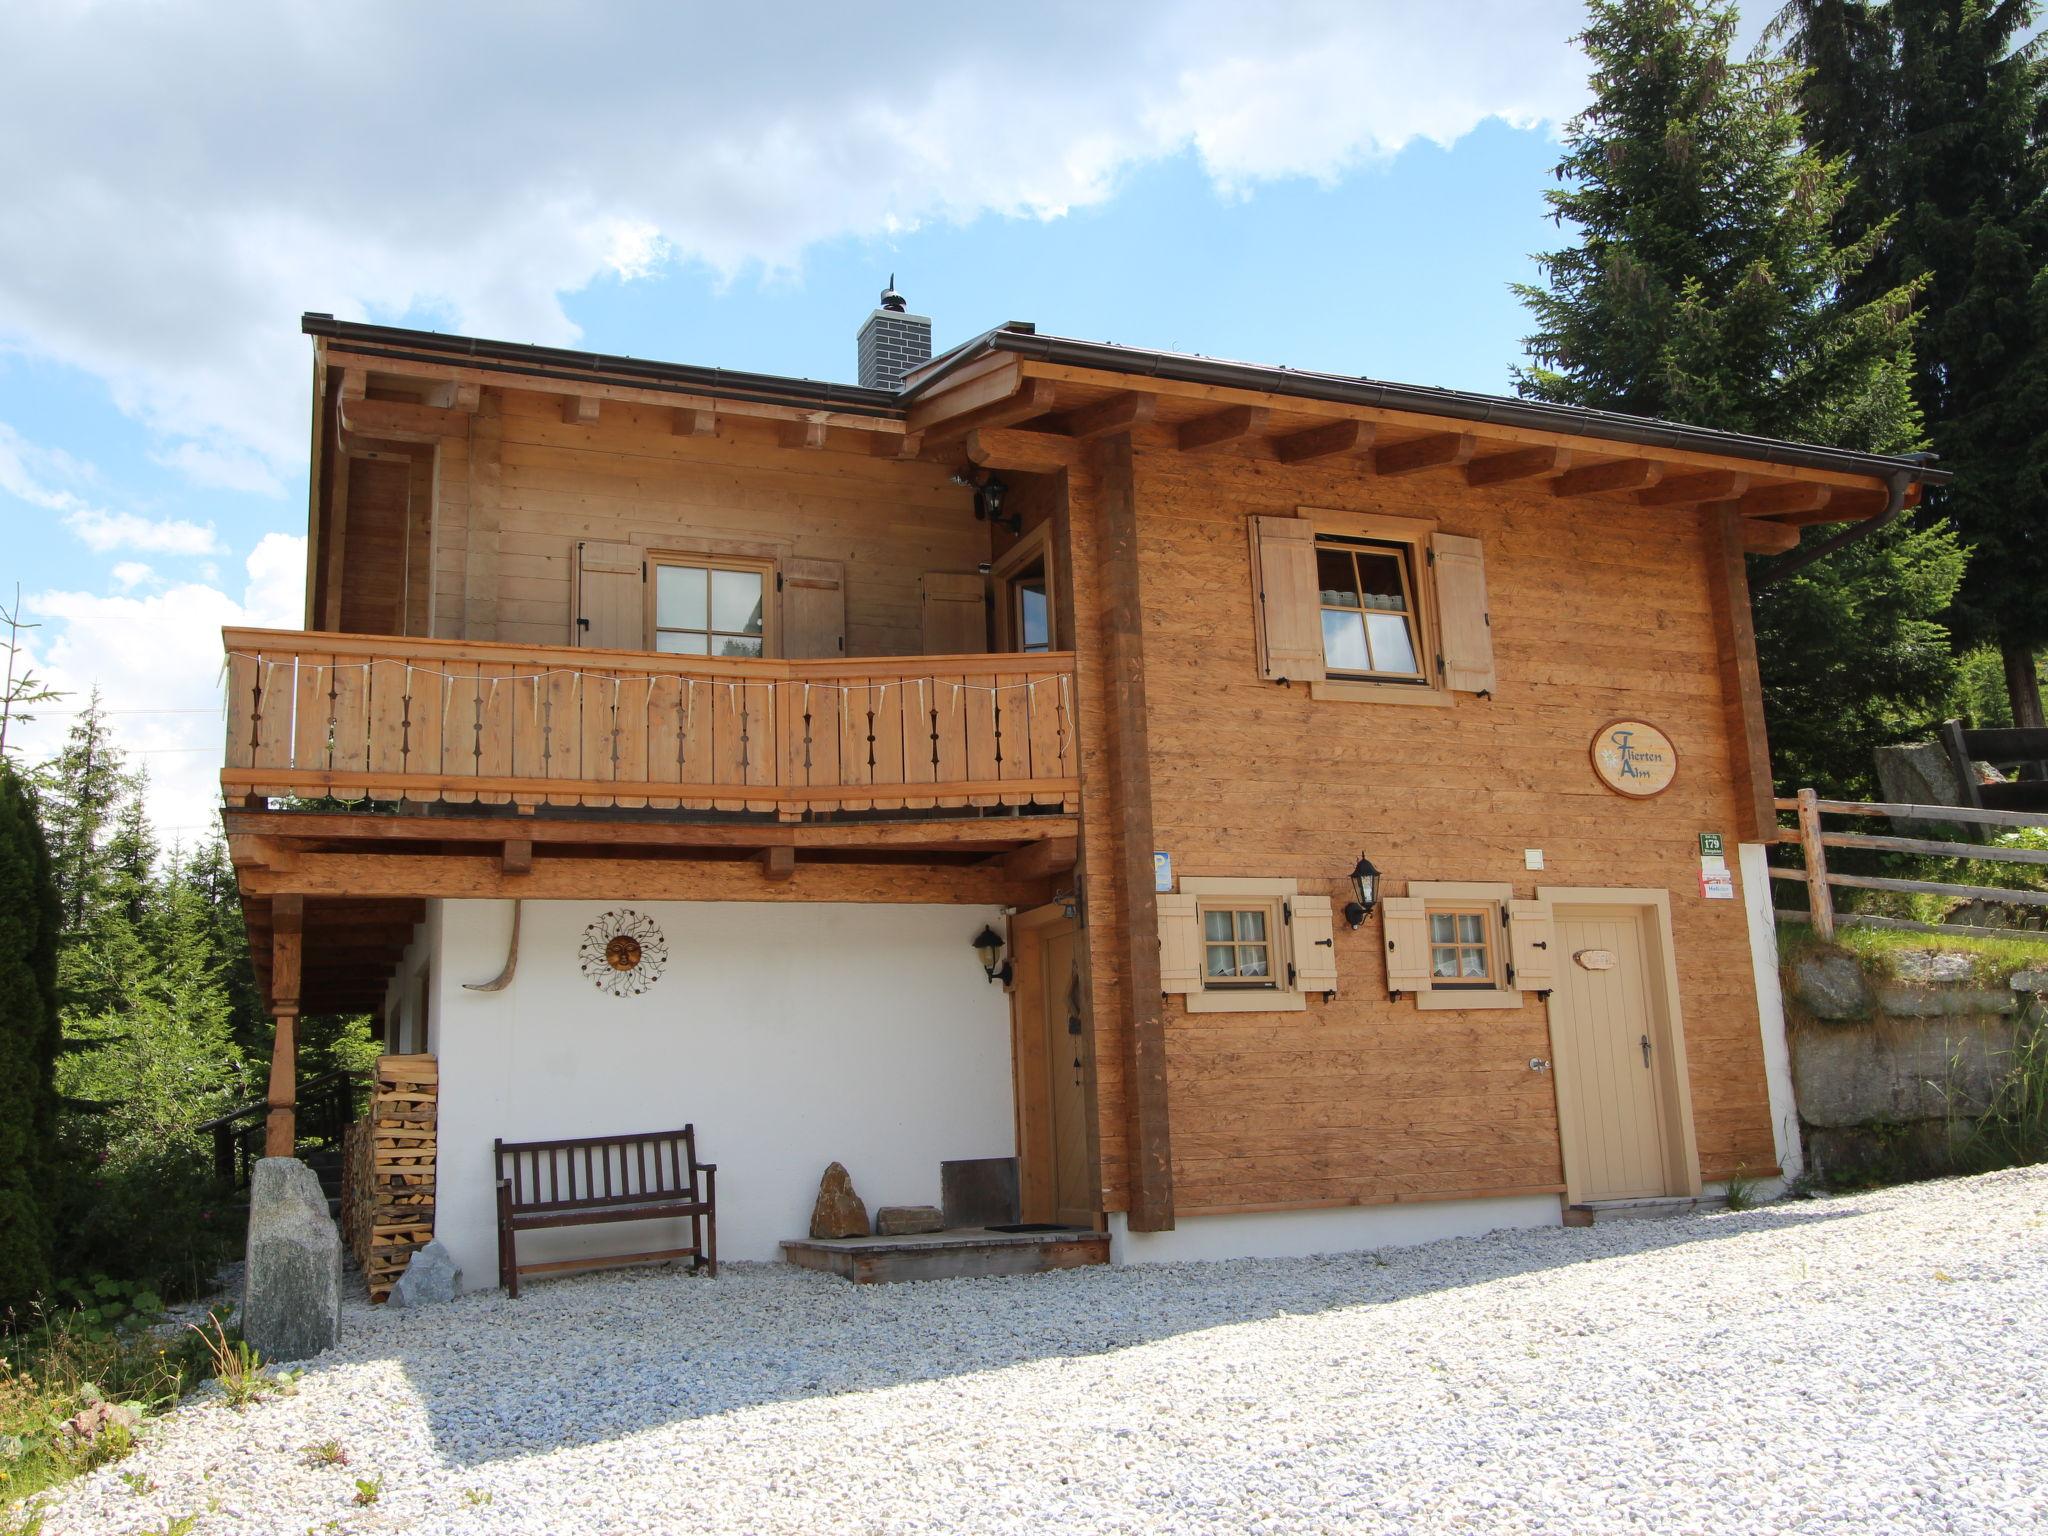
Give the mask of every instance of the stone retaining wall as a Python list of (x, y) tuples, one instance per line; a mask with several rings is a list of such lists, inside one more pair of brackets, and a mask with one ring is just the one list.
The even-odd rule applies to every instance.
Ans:
[(1808, 1167), (1823, 1177), (1911, 1178), (1947, 1171), (1954, 1122), (1981, 1114), (2010, 1070), (2025, 1032), (2048, 1026), (2048, 969), (2018, 972), (2007, 983), (1989, 987), (1971, 979), (1975, 956), (1955, 951), (1895, 951), (1889, 958), (1897, 974), (1874, 978), (1853, 954), (1818, 950), (1785, 966), (1784, 979), (1792, 1073)]

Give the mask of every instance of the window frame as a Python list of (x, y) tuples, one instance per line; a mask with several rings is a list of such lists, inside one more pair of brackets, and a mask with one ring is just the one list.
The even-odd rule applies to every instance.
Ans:
[(1438, 915), (1483, 913), (1491, 968), (1486, 985), (1440, 980), (1431, 975), (1428, 988), (1414, 993), (1417, 1008), (1433, 1011), (1520, 1008), (1527, 999), (1519, 986), (1511, 986), (1508, 974), (1509, 936), (1505, 916), (1514, 891), (1509, 883), (1409, 881), (1406, 894), (1423, 902), (1425, 960), (1433, 965), (1433, 944), (1428, 944), (1428, 919)]
[(1326, 537), (1394, 547), (1402, 553), (1404, 578), (1409, 582), (1414, 608), (1410, 627), (1421, 672), (1414, 680), (1331, 671), (1326, 678), (1308, 683), (1312, 698), (1451, 707), (1455, 698), (1445, 685), (1434, 571), (1433, 541), (1438, 528), (1437, 520), (1384, 513), (1301, 506), (1296, 515), (1311, 522), (1317, 552)]
[(1430, 682), (1430, 655), (1421, 627), (1420, 580), (1415, 566), (1417, 545), (1392, 540), (1355, 538), (1317, 528), (1313, 545), (1318, 564), (1325, 553), (1341, 554), (1348, 560), (1361, 604), (1355, 609), (1322, 601), (1319, 590), (1318, 613), (1357, 614), (1369, 663), (1375, 659), (1368, 616), (1396, 611), (1371, 608), (1365, 604), (1365, 584), (1359, 563), (1361, 553), (1393, 559), (1399, 574), (1403, 606), (1398, 612), (1406, 629), (1416, 668), (1406, 673), (1367, 667), (1364, 671), (1340, 670), (1331, 664), (1326, 644), (1324, 659), (1327, 681), (1415, 687)]
[(1036, 564), (1043, 582), (1047, 609), (1047, 651), (1060, 651), (1060, 602), (1051, 542), (1052, 523), (1046, 520), (1027, 531), (990, 567), (990, 578), (996, 589), (996, 649), (999, 654), (1038, 655), (1045, 652), (1022, 650), (1021, 582)]
[[(1291, 943), (1286, 942), (1291, 926), (1283, 910), (1288, 897), (1223, 894), (1208, 896), (1196, 895), (1196, 921), (1200, 930), (1203, 992), (1271, 994), (1288, 991), (1283, 966), (1292, 968)], [(1264, 918), (1265, 938), (1248, 941), (1238, 936), (1233, 921), (1233, 937), (1228, 943), (1234, 958), (1241, 958), (1238, 952), (1250, 947), (1264, 948), (1267, 968), (1263, 978), (1213, 977), (1206, 966), (1210, 948), (1223, 947), (1222, 941), (1212, 941), (1207, 934), (1207, 919), (1211, 913), (1258, 914)], [(1284, 959), (1281, 953), (1283, 947), (1288, 951)]]
[[(645, 556), (648, 568), (644, 605), (645, 649), (688, 661), (737, 661), (780, 657), (781, 651), (779, 585), (779, 568), (774, 558), (683, 549), (648, 550)], [(683, 652), (660, 652), (659, 637), (664, 628), (658, 624), (658, 591), (662, 567), (746, 572), (759, 575), (762, 581), (762, 658), (724, 657)], [(706, 628), (707, 646), (711, 635), (728, 632)], [(707, 626), (711, 616), (707, 574)]]
[(1269, 910), (1269, 963), (1273, 968), (1272, 985), (1211, 985), (1206, 974), (1206, 943), (1201, 948), (1202, 987), (1181, 995), (1188, 1013), (1269, 1013), (1307, 1010), (1307, 996), (1298, 986), (1293, 950), (1295, 929), (1282, 912), (1299, 898), (1299, 882), (1291, 877), (1182, 877), (1178, 882), (1178, 894), (1194, 899), (1196, 931), (1201, 936), (1204, 912), (1218, 908), (1249, 910), (1264, 907)]
[[(1425, 900), (1424, 915), (1426, 929), (1438, 918), (1478, 917), (1483, 931), (1476, 944), (1455, 936), (1442, 944), (1429, 932), (1427, 944), (1432, 990), (1459, 991), (1502, 990), (1502, 946), (1498, 911), (1490, 904), (1479, 902), (1461, 904), (1448, 899)], [(1468, 979), (1461, 968), (1450, 978), (1437, 978), (1434, 969), (1436, 951), (1449, 948), (1460, 961), (1464, 952), (1477, 948), (1485, 962), (1485, 970), (1478, 978)]]

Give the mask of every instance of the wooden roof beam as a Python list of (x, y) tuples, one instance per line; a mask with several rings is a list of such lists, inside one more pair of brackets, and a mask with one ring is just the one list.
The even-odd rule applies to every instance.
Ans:
[(983, 468), (1035, 473), (1051, 473), (1073, 465), (1079, 452), (1078, 440), (1071, 437), (1014, 429), (985, 427), (972, 430), (965, 440), (964, 451), (971, 462)]
[(1739, 530), (1742, 550), (1749, 554), (1772, 554), (1783, 553), (1797, 547), (1800, 542), (1801, 530), (1796, 525), (1750, 517), (1741, 517)]
[(1571, 467), (1572, 450), (1559, 446), (1538, 446), (1491, 454), (1475, 459), (1465, 466), (1466, 485), (1477, 488), (1562, 473)]
[(1642, 489), (1635, 497), (1639, 505), (1649, 507), (1700, 504), (1738, 498), (1748, 489), (1749, 475), (1733, 472), (1715, 471), (1663, 479), (1656, 485)]
[(924, 440), (922, 433), (909, 433), (901, 434), (877, 432), (869, 435), (869, 453), (875, 458), (914, 460), (920, 456)]
[(601, 399), (595, 395), (574, 394), (563, 397), (562, 412), (564, 423), (570, 425), (594, 425), (599, 419)]
[(1378, 448), (1373, 453), (1374, 472), (1383, 477), (1399, 476), (1431, 469), (1462, 467), (1470, 461), (1476, 450), (1479, 439), (1472, 433), (1440, 433)]
[(1837, 493), (1835, 487), (1815, 482), (1790, 482), (1761, 486), (1747, 490), (1740, 499), (1742, 514), (1747, 517), (1770, 516), (1789, 513), (1808, 513), (1824, 510)]
[(1053, 419), (1053, 430), (1075, 440), (1083, 441), (1148, 424), (1153, 420), (1156, 409), (1156, 396), (1134, 392), (1125, 392), (1063, 413)]
[(1262, 431), (1271, 413), (1265, 408), (1239, 405), (1180, 423), (1177, 434), (1177, 445), (1183, 451), (1198, 451), (1234, 442)]
[(784, 447), (811, 450), (821, 450), (826, 446), (827, 432), (827, 422), (821, 415), (803, 421), (784, 423), (780, 431), (780, 440)]
[(409, 402), (344, 398), (340, 405), (341, 432), (352, 437), (414, 443), (434, 443), (445, 437), (468, 438), (472, 416), (464, 411)]
[(1552, 482), (1552, 494), (1561, 498), (1612, 491), (1639, 490), (1654, 487), (1663, 478), (1664, 466), (1656, 461), (1630, 458), (1581, 466), (1558, 475)]
[(1374, 424), (1354, 419), (1344, 419), (1330, 422), (1273, 439), (1272, 446), (1276, 457), (1283, 463), (1299, 463), (1336, 455), (1369, 451), (1377, 435)]
[(682, 407), (674, 410), (672, 417), (672, 434), (681, 437), (708, 437), (716, 434), (716, 413), (714, 409), (698, 407)]

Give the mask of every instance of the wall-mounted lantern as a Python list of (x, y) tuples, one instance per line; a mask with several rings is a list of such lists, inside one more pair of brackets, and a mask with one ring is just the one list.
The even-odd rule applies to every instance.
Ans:
[(991, 474), (968, 465), (955, 472), (951, 478), (954, 483), (970, 488), (973, 494), (973, 511), (976, 519), (1004, 527), (1014, 535), (1022, 532), (1022, 514), (1002, 512), (1009, 488), (1005, 482)]
[(1344, 906), (1344, 914), (1349, 927), (1354, 930), (1358, 929), (1371, 914), (1379, 901), (1380, 873), (1362, 852), (1350, 876), (1355, 898)]
[(991, 984), (999, 981), (1007, 987), (1013, 976), (1012, 964), (1004, 957), (1005, 939), (990, 926), (985, 926), (972, 942)]

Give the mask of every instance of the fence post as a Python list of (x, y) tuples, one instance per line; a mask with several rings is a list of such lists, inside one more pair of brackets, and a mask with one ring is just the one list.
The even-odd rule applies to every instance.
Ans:
[(1826, 860), (1821, 838), (1821, 823), (1817, 794), (1812, 788), (1800, 788), (1797, 793), (1797, 815), (1800, 844), (1804, 861), (1811, 924), (1817, 936), (1824, 942), (1831, 942), (1836, 932), (1830, 885), (1827, 880)]

